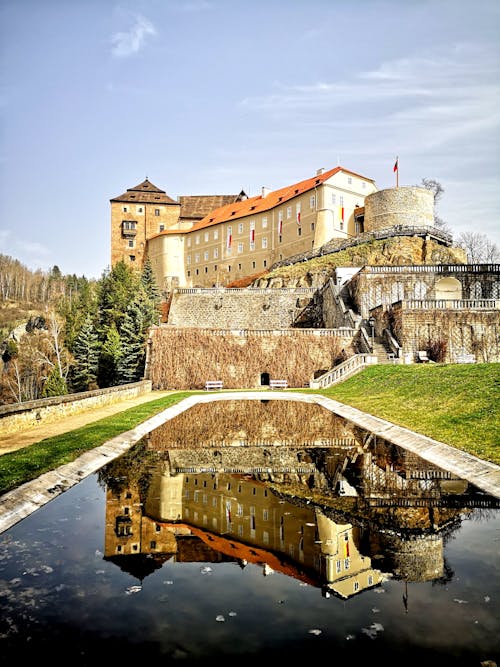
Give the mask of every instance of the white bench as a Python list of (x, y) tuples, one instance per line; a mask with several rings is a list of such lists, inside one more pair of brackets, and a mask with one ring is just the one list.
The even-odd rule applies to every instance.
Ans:
[(289, 386), (286, 380), (270, 380), (269, 385), (270, 389), (285, 389)]
[(205, 386), (205, 390), (221, 390), (223, 387), (223, 381), (217, 380), (215, 381), (206, 381)]
[(476, 361), (475, 356), (472, 354), (464, 354), (460, 355), (456, 355), (456, 363), (475, 363)]

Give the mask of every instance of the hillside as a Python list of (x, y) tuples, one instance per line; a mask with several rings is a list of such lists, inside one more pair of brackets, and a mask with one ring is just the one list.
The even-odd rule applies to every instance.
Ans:
[(362, 267), (368, 265), (384, 265), (463, 264), (463, 250), (456, 248), (449, 248), (431, 240), (427, 240), (417, 237), (403, 237), (399, 236), (386, 239), (369, 241), (338, 252), (333, 252), (323, 256), (277, 268), (263, 276), (257, 277), (252, 286), (262, 288), (266, 287), (321, 286), (329, 278), (333, 276), (337, 267)]

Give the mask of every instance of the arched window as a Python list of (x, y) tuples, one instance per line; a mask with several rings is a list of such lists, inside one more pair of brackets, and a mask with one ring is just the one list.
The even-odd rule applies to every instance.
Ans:
[(456, 278), (448, 277), (446, 278), (442, 278), (437, 281), (435, 285), (435, 296), (436, 300), (462, 300), (462, 285)]

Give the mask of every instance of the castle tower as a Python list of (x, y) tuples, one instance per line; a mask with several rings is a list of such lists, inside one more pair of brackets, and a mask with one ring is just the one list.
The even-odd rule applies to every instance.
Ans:
[(364, 232), (389, 228), (397, 225), (412, 226), (434, 226), (434, 196), (431, 190), (416, 186), (408, 186), (381, 190), (370, 194), (364, 200)]
[(111, 206), (111, 267), (122, 259), (127, 263), (131, 263), (140, 270), (143, 268), (147, 252), (147, 241), (160, 232), (174, 227), (178, 222), (181, 208), (180, 203), (169, 197), (165, 191), (155, 186), (146, 178), (141, 184), (129, 189), (123, 194), (110, 200)]

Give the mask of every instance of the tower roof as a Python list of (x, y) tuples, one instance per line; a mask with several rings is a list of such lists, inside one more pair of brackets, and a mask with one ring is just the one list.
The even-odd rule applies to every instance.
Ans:
[(177, 202), (167, 195), (165, 191), (152, 184), (147, 178), (141, 183), (134, 187), (130, 188), (123, 194), (110, 200), (111, 202), (144, 203), (170, 204), (179, 205), (179, 202)]

